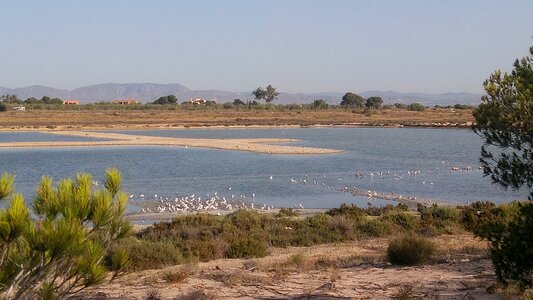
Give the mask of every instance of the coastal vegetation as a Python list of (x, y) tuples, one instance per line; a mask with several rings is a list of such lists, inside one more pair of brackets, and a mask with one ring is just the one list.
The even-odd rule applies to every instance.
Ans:
[[(417, 212), (410, 211), (406, 205), (361, 208), (347, 204), (304, 218), (292, 209), (282, 209), (276, 214), (239, 210), (224, 216), (201, 214), (176, 216), (172, 221), (156, 223), (139, 231), (131, 238), (118, 241), (111, 247), (110, 256), (116, 251), (122, 250), (130, 254), (131, 262), (129, 269), (134, 271), (195, 262), (204, 262), (224, 258), (258, 258), (266, 256), (271, 248), (302, 247), (331, 243), (339, 243), (376, 238), (391, 238), (388, 255), (391, 264), (413, 265), (440, 260), (435, 254), (434, 248), (427, 238), (445, 235), (463, 234), (467, 232), (480, 232), (494, 220), (485, 217), (485, 212), (473, 220), (472, 211), (486, 204), (477, 202), (471, 205), (455, 207), (419, 206)], [(518, 203), (494, 205), (495, 209), (513, 212)]]

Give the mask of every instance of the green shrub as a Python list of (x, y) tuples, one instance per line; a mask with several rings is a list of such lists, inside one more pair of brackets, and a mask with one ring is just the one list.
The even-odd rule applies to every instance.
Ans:
[(293, 210), (293, 208), (280, 208), (279, 212), (275, 215), (277, 218), (288, 217), (294, 217), (299, 216), (299, 213)]
[(460, 217), (461, 222), (465, 228), (471, 231), (476, 235), (482, 238), (486, 238), (495, 231), (504, 231), (510, 222), (516, 218), (520, 209), (520, 202), (512, 202), (507, 204), (495, 205), (494, 203), (486, 202), (475, 202), (468, 206), (464, 206), (460, 207), (461, 212)]
[(142, 240), (135, 238), (129, 238), (120, 241), (111, 247), (110, 253), (107, 258), (107, 261), (109, 268), (111, 263), (110, 256), (119, 250), (125, 251), (129, 256), (130, 265), (128, 269), (131, 271), (135, 271), (149, 269), (155, 269), (167, 266), (176, 265), (182, 261), (182, 257), (180, 251), (171, 242), (165, 241), (156, 241)]
[(213, 239), (190, 239), (182, 242), (178, 245), (181, 250), (185, 258), (189, 260), (196, 260), (204, 262), (211, 260), (223, 258), (225, 252), (228, 247), (228, 243), (226, 241), (219, 239)]
[(373, 220), (368, 220), (357, 225), (357, 229), (365, 236), (372, 237), (383, 237), (389, 235), (391, 232), (391, 227), (390, 223), (372, 219)]
[(418, 218), (415, 216), (406, 212), (393, 211), (389, 211), (379, 218), (383, 221), (389, 222), (402, 228), (403, 229), (408, 230), (412, 230), (416, 228), (418, 224)]
[(267, 255), (267, 248), (265, 244), (261, 241), (251, 238), (243, 238), (231, 243), (226, 251), (226, 257), (231, 258), (252, 258), (263, 257)]
[(434, 205), (430, 207), (420, 206), (417, 208), (421, 215), (421, 225), (419, 231), (425, 235), (450, 234), (454, 233), (458, 230), (460, 226), (458, 222), (460, 213), (458, 209), (453, 207), (447, 207)]
[(428, 261), (435, 249), (433, 243), (427, 239), (412, 233), (408, 233), (400, 237), (392, 239), (389, 243), (387, 253), (388, 260), (393, 264), (402, 265), (417, 265)]
[(343, 203), (339, 208), (332, 208), (325, 212), (325, 214), (332, 216), (341, 215), (355, 220), (359, 220), (363, 218), (362, 217), (366, 215), (366, 211), (361, 208), (360, 208), (353, 204), (348, 205), (348, 204)]
[(494, 224), (485, 228), (484, 234), (484, 238), (488, 239), (491, 245), (491, 249), (492, 259), (498, 280), (506, 284), (516, 282), (522, 289), (533, 287), (533, 203), (524, 203), (519, 206), (519, 210), (514, 219), (505, 226)]
[(445, 221), (457, 221), (459, 216), (459, 211), (458, 209), (454, 207), (450, 207), (440, 206), (434, 205), (422, 211), (421, 212), (421, 219), (431, 218), (436, 220)]
[(402, 203), (398, 203), (396, 207), (391, 204), (387, 204), (386, 206), (376, 206), (370, 205), (364, 210), (368, 216), (380, 216), (390, 211), (404, 211), (404, 212), (409, 210), (409, 208), (406, 204)]

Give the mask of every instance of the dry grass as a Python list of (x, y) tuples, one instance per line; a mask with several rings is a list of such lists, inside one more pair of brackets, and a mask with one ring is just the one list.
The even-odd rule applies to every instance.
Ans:
[(168, 283), (179, 283), (183, 282), (187, 280), (189, 276), (189, 274), (187, 271), (180, 269), (176, 270), (170, 270), (164, 273), (163, 274), (163, 279)]
[(428, 110), (421, 112), (398, 110), (384, 111), (369, 115), (354, 113), (350, 110), (333, 109), (317, 111), (310, 110), (284, 111), (252, 110), (188, 110), (166, 111), (151, 110), (111, 111), (39, 111), (9, 112), (1, 113), (0, 128), (7, 129), (33, 130), (44, 129), (74, 129), (87, 128), (91, 129), (110, 128), (151, 128), (160, 127), (167, 128), (215, 126), (282, 126), (297, 125), (301, 126), (320, 125), (348, 125), (352, 124), (386, 126), (402, 125), (407, 126), (425, 126), (432, 127), (439, 123), (461, 124), (465, 127), (467, 122), (473, 122), (472, 110)]

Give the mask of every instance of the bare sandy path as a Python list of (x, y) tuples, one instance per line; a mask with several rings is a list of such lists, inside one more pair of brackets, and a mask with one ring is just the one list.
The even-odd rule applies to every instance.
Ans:
[(101, 146), (146, 146), (150, 145), (159, 146), (169, 146), (192, 147), (208, 148), (224, 150), (232, 150), (271, 154), (295, 154), (299, 155), (310, 154), (329, 154), (343, 152), (340, 150), (321, 148), (305, 147), (281, 145), (274, 145), (271, 143), (280, 143), (295, 142), (299, 140), (291, 139), (271, 138), (251, 139), (204, 139), (182, 138), (156, 137), (152, 136), (132, 135), (113, 133), (107, 133), (87, 131), (43, 131), (43, 133), (90, 138), (107, 139), (103, 141), (53, 141), (31, 142), (10, 142), (0, 143), (0, 148), (33, 147), (78, 147)]

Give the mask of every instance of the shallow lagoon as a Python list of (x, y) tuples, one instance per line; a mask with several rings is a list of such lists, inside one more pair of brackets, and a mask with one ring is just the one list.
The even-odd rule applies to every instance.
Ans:
[[(135, 195), (133, 200), (141, 200), (137, 195), (144, 194), (147, 202), (156, 195), (171, 198), (188, 194), (205, 195), (215, 193), (227, 197), (245, 195), (249, 201), (253, 192), (256, 196), (254, 202), (280, 207), (301, 204), (306, 207), (320, 208), (337, 206), (344, 202), (366, 205), (367, 197), (357, 197), (337, 190), (346, 187), (356, 187), (361, 190), (388, 192), (425, 199), (435, 199), (460, 203), (478, 200), (501, 202), (525, 198), (527, 194), (500, 190), (487, 178), (483, 178), (478, 166), (479, 151), (482, 140), (470, 130), (387, 128), (285, 128), (281, 129), (203, 129), (136, 131), (123, 131), (119, 133), (175, 137), (208, 138), (256, 138), (261, 137), (294, 138), (301, 140), (297, 145), (332, 148), (346, 150), (340, 154), (299, 156), (295, 155), (272, 155), (233, 151), (192, 148), (166, 147), (108, 147), (40, 149), (36, 148), (0, 149), (0, 172), (10, 172), (16, 174), (17, 190), (30, 198), (41, 175), (49, 175), (56, 178), (74, 175), (79, 172), (91, 172), (100, 183), (105, 169), (111, 166), (119, 168), (123, 172), (124, 190)], [(29, 132), (25, 133), (0, 133), (0, 141), (35, 141), (50, 137), (54, 140), (67, 140), (71, 138)], [(462, 172), (450, 171), (455, 166), (472, 168)], [(381, 204), (386, 202), (373, 199), (373, 203)], [(296, 184), (291, 183), (291, 178), (300, 183)], [(359, 178), (354, 174), (366, 174)], [(416, 175), (411, 175), (415, 171), (421, 171)]]

